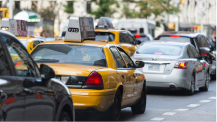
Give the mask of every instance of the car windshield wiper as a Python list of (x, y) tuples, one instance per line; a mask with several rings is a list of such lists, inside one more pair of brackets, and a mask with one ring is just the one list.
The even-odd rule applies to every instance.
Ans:
[(59, 60), (51, 59), (41, 59), (37, 60), (34, 61), (38, 62), (59, 62)]

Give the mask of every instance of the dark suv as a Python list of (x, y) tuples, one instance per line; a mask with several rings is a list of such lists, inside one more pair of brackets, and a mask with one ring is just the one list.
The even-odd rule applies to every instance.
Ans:
[(196, 48), (200, 55), (201, 56), (205, 57), (205, 59), (210, 65), (210, 74), (212, 79), (215, 79), (216, 74), (215, 69), (216, 71), (215, 59), (216, 59), (212, 53), (211, 53), (214, 49), (209, 43), (209, 39), (205, 36), (203, 34), (191, 32), (182, 32), (169, 31), (162, 33), (162, 34), (155, 38), (155, 40), (170, 41), (188, 42), (190, 43)]
[(48, 66), (43, 64), (40, 65), (40, 70), (25, 48), (14, 35), (6, 31), (0, 31), (0, 97), (0, 120), (3, 121), (57, 121), (62, 121), (66, 120), (70, 121), (74, 120), (74, 111), (72, 98), (70, 93), (68, 89), (60, 80), (54, 79), (55, 75), (54, 70)]

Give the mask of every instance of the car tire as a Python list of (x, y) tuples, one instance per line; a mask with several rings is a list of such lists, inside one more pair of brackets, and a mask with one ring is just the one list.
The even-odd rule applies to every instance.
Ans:
[(193, 74), (191, 77), (191, 84), (190, 89), (186, 91), (187, 95), (193, 95), (195, 90), (195, 78)]
[(118, 89), (115, 95), (114, 102), (110, 108), (109, 107), (109, 111), (108, 109), (104, 114), (103, 112), (102, 120), (105, 121), (119, 121), (121, 112), (121, 93), (119, 89)]
[(200, 91), (208, 91), (210, 79), (210, 76), (208, 72), (206, 74), (206, 79), (204, 87), (200, 87), (199, 90)]
[(210, 75), (211, 79), (212, 80), (216, 80), (216, 74), (212, 74)]
[(64, 111), (63, 111), (60, 116), (59, 121), (71, 121), (71, 119), (68, 113)]
[(145, 112), (146, 106), (146, 92), (144, 89), (141, 93), (141, 96), (139, 100), (135, 105), (131, 107), (131, 110), (133, 114), (143, 114)]

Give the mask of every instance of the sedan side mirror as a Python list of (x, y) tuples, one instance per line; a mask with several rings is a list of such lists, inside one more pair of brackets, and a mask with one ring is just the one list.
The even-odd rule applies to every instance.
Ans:
[(136, 40), (137, 44), (139, 45), (143, 42), (141, 40)]
[(141, 68), (145, 66), (143, 65), (145, 65), (143, 61), (138, 61), (134, 62), (136, 63), (136, 68)]
[(50, 79), (55, 77), (55, 73), (53, 69), (47, 65), (43, 64), (41, 64), (40, 67), (40, 71), (42, 79)]

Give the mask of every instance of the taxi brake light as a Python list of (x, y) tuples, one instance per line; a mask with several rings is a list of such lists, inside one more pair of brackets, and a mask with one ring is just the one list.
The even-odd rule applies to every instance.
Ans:
[(21, 65), (23, 63), (21, 62), (17, 62), (16, 65)]
[(88, 77), (86, 81), (83, 86), (103, 86), (103, 83), (102, 78), (100, 74), (94, 71), (94, 72), (91, 73)]
[(174, 68), (187, 69), (187, 63), (189, 62), (179, 62), (178, 64), (177, 62)]
[(180, 37), (180, 35), (170, 35), (170, 37)]
[(140, 34), (136, 34), (135, 37), (141, 37), (141, 35)]
[(95, 31), (95, 33), (99, 32), (100, 31)]

